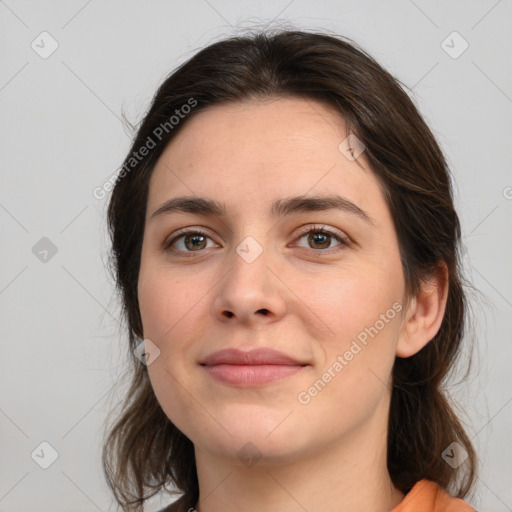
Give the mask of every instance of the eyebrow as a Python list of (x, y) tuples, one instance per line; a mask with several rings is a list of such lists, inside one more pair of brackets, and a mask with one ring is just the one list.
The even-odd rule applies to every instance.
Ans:
[[(367, 212), (348, 199), (338, 195), (325, 195), (307, 196), (303, 195), (276, 200), (271, 206), (270, 212), (271, 218), (279, 218), (301, 212), (310, 212), (328, 210), (340, 210), (354, 215), (360, 218), (370, 225), (375, 226), (375, 222)], [(157, 210), (152, 213), (150, 219), (166, 214), (171, 214), (177, 212), (182, 212), (209, 216), (226, 217), (227, 213), (226, 206), (222, 203), (209, 198), (192, 196), (184, 196), (170, 199), (164, 202)]]

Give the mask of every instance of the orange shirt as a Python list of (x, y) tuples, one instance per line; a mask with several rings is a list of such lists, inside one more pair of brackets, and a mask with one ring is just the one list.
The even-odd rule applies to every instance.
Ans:
[(476, 512), (471, 506), (461, 498), (455, 498), (451, 496), (441, 487), (435, 482), (424, 479), (416, 483), (410, 491), (404, 498), (401, 503), (394, 508), (389, 512)]

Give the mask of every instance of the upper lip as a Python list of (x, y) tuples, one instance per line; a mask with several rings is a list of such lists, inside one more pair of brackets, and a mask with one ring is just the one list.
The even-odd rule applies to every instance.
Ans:
[(243, 365), (304, 365), (304, 364), (281, 352), (274, 349), (266, 348), (259, 348), (246, 351), (232, 348), (228, 348), (210, 354), (205, 358), (200, 363), (207, 366), (222, 364)]

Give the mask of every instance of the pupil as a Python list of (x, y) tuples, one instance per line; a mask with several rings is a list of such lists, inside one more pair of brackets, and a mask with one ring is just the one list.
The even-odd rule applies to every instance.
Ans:
[[(323, 233), (317, 233), (312, 235), (313, 239), (313, 243), (318, 244), (324, 246), (329, 245), (329, 244), (326, 240), (329, 235), (327, 235)], [(323, 237), (323, 242), (322, 240)]]
[(201, 235), (189, 235), (189, 237), (187, 238), (190, 242), (191, 239), (192, 246), (197, 248), (198, 247), (201, 245), (202, 241), (203, 240), (200, 240), (205, 238)]

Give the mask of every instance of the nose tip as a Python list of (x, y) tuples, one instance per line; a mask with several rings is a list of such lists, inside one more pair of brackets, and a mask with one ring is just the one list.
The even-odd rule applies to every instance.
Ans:
[(216, 289), (217, 293), (211, 305), (213, 314), (224, 320), (236, 318), (245, 323), (250, 323), (251, 321), (276, 319), (285, 313), (286, 307), (279, 279), (263, 259), (259, 259), (250, 264), (240, 260), (232, 266), (230, 270), (221, 281)]
[[(257, 314), (261, 314), (264, 316), (268, 316), (270, 313), (269, 309), (263, 308), (256, 311), (254, 312)], [(226, 311), (222, 313), (229, 318), (230, 318), (236, 315), (231, 311)]]

